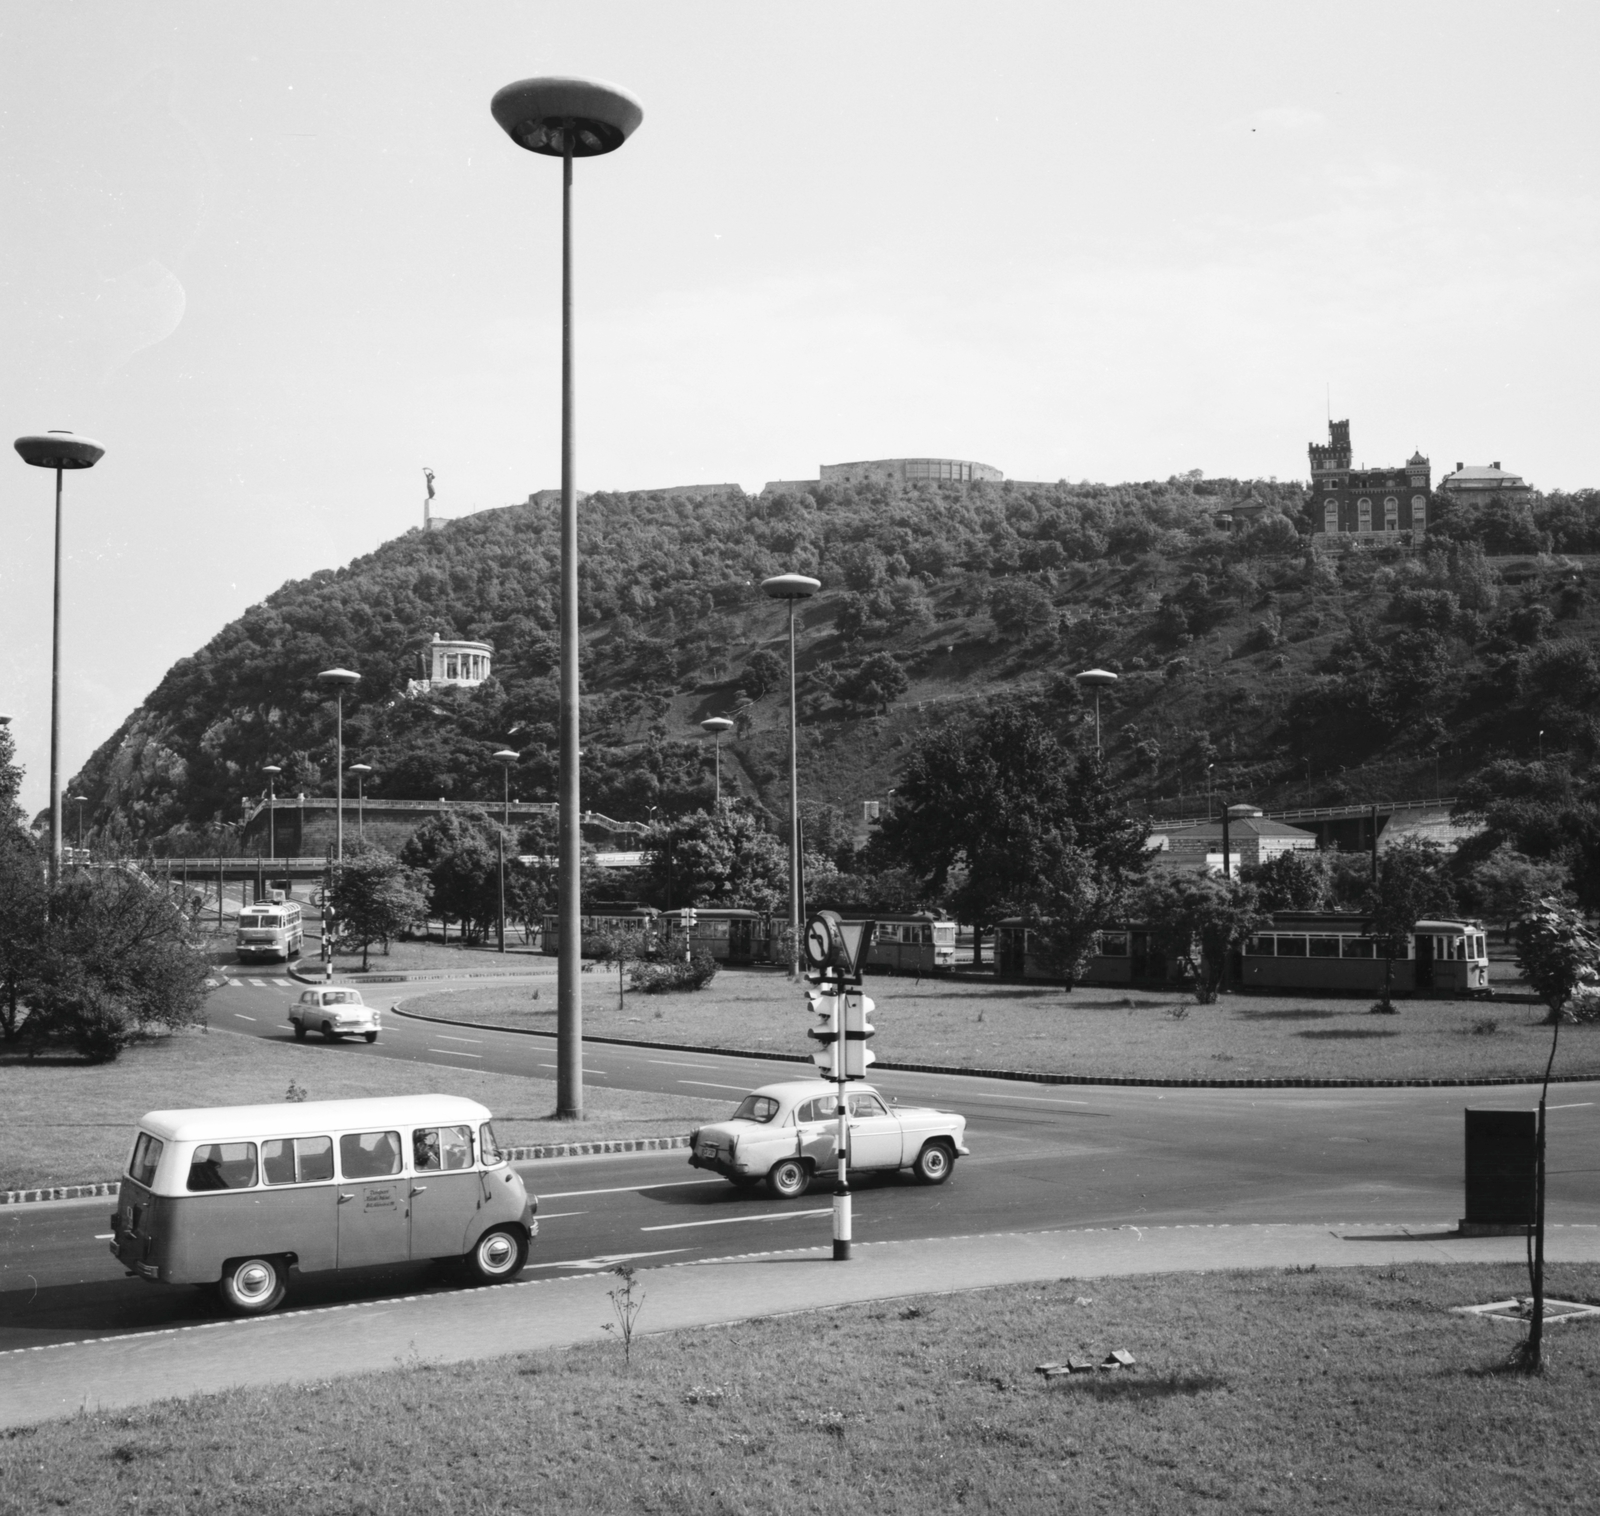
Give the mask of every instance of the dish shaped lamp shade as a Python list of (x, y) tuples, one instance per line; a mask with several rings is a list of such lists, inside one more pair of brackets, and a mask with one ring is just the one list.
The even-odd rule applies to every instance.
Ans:
[(821, 588), (820, 580), (799, 574), (784, 574), (763, 580), (761, 587), (764, 593), (775, 599), (795, 599), (808, 598), (816, 594)]
[(74, 470), (91, 468), (104, 455), (105, 447), (94, 440), (66, 431), (51, 431), (46, 433), (19, 437), (14, 444), (15, 449), (25, 462), (33, 466)]
[(520, 754), (515, 750), (507, 748), (496, 751), (492, 756), (495, 761), (507, 765), (513, 764), (520, 761)]
[(491, 111), (496, 121), (519, 146), (534, 152), (561, 158), (569, 147), (574, 157), (598, 156), (617, 150), (642, 122), (643, 106), (630, 92), (604, 81), (569, 77), (540, 77), (518, 81), (501, 88), (492, 98)]
[(1119, 676), (1110, 671), (1096, 668), (1082, 672), (1075, 676), (1081, 683), (1096, 687), (1105, 687), (1117, 683)]
[(316, 676), (319, 681), (335, 686), (351, 686), (360, 680), (360, 676), (357, 672), (341, 668), (335, 668), (321, 672)]
[(703, 730), (714, 736), (719, 736), (723, 733), (733, 729), (735, 723), (728, 718), (720, 717), (711, 717), (703, 720), (700, 724)]
[(371, 774), (374, 771), (372, 766), (364, 764), (349, 765), (347, 772), (363, 776)]

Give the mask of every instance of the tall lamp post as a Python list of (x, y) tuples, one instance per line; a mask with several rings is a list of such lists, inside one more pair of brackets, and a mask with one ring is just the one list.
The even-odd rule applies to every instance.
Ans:
[(723, 734), (733, 728), (734, 723), (726, 717), (709, 717), (700, 723), (702, 729), (713, 736), (715, 741), (715, 803), (720, 808), (720, 747)]
[(512, 766), (519, 761), (520, 756), (517, 751), (507, 748), (496, 751), (492, 757), (502, 766), (503, 784), (503, 806), (502, 827), (498, 841), (499, 887), (498, 950), (502, 955), (505, 951), (506, 906), (505, 901), (505, 837), (509, 829), (509, 776)]
[(796, 675), (795, 609), (797, 601), (810, 598), (821, 589), (820, 580), (800, 574), (784, 574), (763, 581), (761, 588), (770, 598), (786, 601), (788, 606), (789, 670), (789, 850), (790, 854), (789, 911), (791, 937), (790, 976), (798, 979), (800, 972), (800, 920), (803, 892), (802, 863), (797, 787)]
[(82, 839), (83, 833), (83, 813), (82, 808), (89, 798), (85, 795), (79, 794), (70, 797), (76, 808), (76, 849), (80, 854), (83, 849)]
[(1094, 694), (1096, 752), (1098, 757), (1102, 751), (1100, 705), (1101, 690), (1117, 684), (1119, 676), (1108, 670), (1095, 668), (1080, 673), (1075, 677), (1079, 683), (1091, 687)]
[(353, 687), (359, 680), (360, 674), (340, 667), (321, 672), (317, 676), (318, 680), (334, 689), (337, 700), (336, 737), (337, 811), (336, 834), (336, 861), (342, 865), (344, 824), (343, 817), (343, 781), (344, 775), (342, 725), (343, 696), (346, 689)]
[(62, 478), (63, 471), (92, 468), (106, 451), (100, 443), (61, 429), (17, 438), (13, 446), (27, 465), (55, 469), (55, 505), (52, 640), (50, 760), (51, 828), (50, 884), (54, 885), (59, 879), (62, 857), (62, 794), (60, 782), (60, 676), (62, 535), (63, 531)]
[(283, 771), (279, 765), (270, 765), (263, 766), (263, 771), (269, 778), (269, 861), (275, 861), (275, 778)]
[(373, 772), (372, 766), (363, 763), (349, 766), (348, 772), (356, 776), (358, 783), (358, 840), (364, 843), (364, 779)]
[(617, 150), (642, 121), (642, 106), (630, 93), (606, 82), (568, 77), (542, 77), (517, 81), (496, 92), (490, 113), (520, 148), (562, 160), (561, 556), (559, 782), (558, 986), (557, 1117), (573, 1120), (582, 1114), (581, 897), (581, 828), (579, 785), (578, 558), (574, 431), (572, 233), (572, 159), (600, 155)]

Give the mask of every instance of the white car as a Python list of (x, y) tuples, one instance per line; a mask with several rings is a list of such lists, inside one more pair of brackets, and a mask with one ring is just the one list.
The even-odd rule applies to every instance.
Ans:
[[(801, 1195), (815, 1176), (836, 1171), (837, 1085), (817, 1078), (766, 1085), (745, 1097), (730, 1119), (702, 1127), (690, 1133), (690, 1165), (719, 1173), (742, 1187), (764, 1182), (779, 1199)], [(950, 1112), (892, 1104), (870, 1085), (852, 1082), (847, 1087), (849, 1173), (910, 1170), (921, 1183), (941, 1184), (949, 1177), (957, 1157), (970, 1151), (964, 1144), (965, 1117)]]
[(381, 1027), (378, 1009), (366, 1005), (359, 991), (346, 988), (307, 989), (290, 1007), (289, 1016), (297, 1040), (304, 1040), (310, 1030), (319, 1030), (326, 1039), (331, 1041), (347, 1035), (361, 1034), (368, 1043), (376, 1043)]

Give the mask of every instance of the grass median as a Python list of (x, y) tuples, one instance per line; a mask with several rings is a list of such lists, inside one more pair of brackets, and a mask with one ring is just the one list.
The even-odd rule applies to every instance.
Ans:
[[(1592, 1426), (1600, 1328), (1572, 1324), (1547, 1333), (1547, 1374), (1531, 1380), (1504, 1369), (1521, 1327), (1453, 1315), (1448, 1308), (1525, 1292), (1525, 1274), (1510, 1266), (1404, 1268), (1077, 1280), (872, 1304), (634, 1340), (630, 1369), (617, 1342), (450, 1367), (403, 1366), (382, 1374), (266, 1391), (243, 1391), (43, 1425), (0, 1440), (0, 1511), (139, 1509), (213, 1516), (340, 1513), (831, 1512), (1053, 1512), (1330, 1511), (1568, 1512), (1588, 1508), (1600, 1470)], [(1134, 1367), (1043, 1382), (1034, 1365), (1075, 1355), (1098, 1360), (1117, 1347), (1132, 1353)], [(1600, 1268), (1559, 1266), (1550, 1285), (1562, 1298), (1593, 1299)], [(648, 1272), (638, 1331), (649, 1332)]]
[[(1367, 998), (1229, 995), (1202, 1007), (1180, 993), (996, 984), (965, 978), (872, 978), (866, 988), (877, 1004), (873, 1048), (880, 1060), (1112, 1078), (1232, 1079), (1245, 1078), (1539, 1078), (1548, 1056), (1550, 1035), (1542, 1006), (1474, 1001), (1400, 1000), (1396, 1016), (1371, 1015)], [(659, 995), (628, 992), (619, 1007), (616, 974), (585, 976), (584, 1025), (588, 1035), (793, 1054), (811, 1050), (805, 1031), (813, 1022), (800, 989), (779, 972), (726, 968), (702, 991)], [(461, 991), (406, 997), (406, 1010), (506, 1027), (554, 1031), (557, 1009), (548, 986), (486, 984)], [(1600, 1026), (1564, 1028), (1555, 1073), (1600, 1078)]]
[(580, 1122), (554, 1121), (554, 1082), (428, 1065), (367, 1055), (364, 1045), (276, 1042), (239, 1034), (195, 1030), (134, 1044), (113, 1063), (88, 1066), (75, 1058), (0, 1054), (0, 1190), (104, 1181), (121, 1173), (138, 1119), (146, 1110), (282, 1102), (292, 1086), (312, 1100), (438, 1092), (478, 1099), (495, 1113), (496, 1132), (507, 1144), (520, 1145), (680, 1135), (698, 1121), (724, 1115), (726, 1102), (588, 1086), (585, 1092), (586, 1118)]

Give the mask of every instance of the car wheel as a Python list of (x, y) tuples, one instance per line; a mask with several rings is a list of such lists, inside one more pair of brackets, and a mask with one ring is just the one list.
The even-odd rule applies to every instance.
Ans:
[(307, 1029), (303, 1022), (298, 1020), (293, 1022), (294, 1037), (299, 1041), (304, 1041), (307, 1036)]
[(322, 1035), (325, 1040), (331, 1042), (335, 1040), (335, 1033), (330, 1023), (325, 1021), (322, 1025), (321, 1030)]
[(773, 1195), (780, 1199), (793, 1199), (804, 1193), (810, 1181), (810, 1171), (804, 1162), (797, 1158), (786, 1158), (773, 1166), (767, 1176), (767, 1184)]
[(276, 1308), (284, 1298), (287, 1286), (283, 1265), (276, 1259), (253, 1257), (233, 1262), (226, 1267), (218, 1287), (219, 1296), (225, 1308), (233, 1314), (242, 1315), (266, 1314)]
[(485, 1284), (497, 1283), (512, 1277), (524, 1268), (528, 1253), (528, 1242), (525, 1236), (515, 1228), (503, 1226), (491, 1229), (482, 1236), (466, 1258), (467, 1271), (475, 1281)]
[(954, 1166), (954, 1153), (947, 1141), (935, 1140), (924, 1144), (913, 1166), (913, 1173), (919, 1182), (931, 1185), (943, 1184), (949, 1177)]
[(363, 1034), (365, 1041), (369, 1044), (375, 1044), (378, 1038), (378, 1033), (375, 1031), (369, 1031)]

